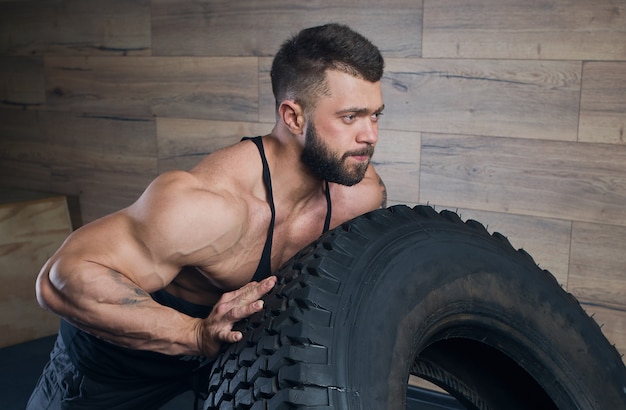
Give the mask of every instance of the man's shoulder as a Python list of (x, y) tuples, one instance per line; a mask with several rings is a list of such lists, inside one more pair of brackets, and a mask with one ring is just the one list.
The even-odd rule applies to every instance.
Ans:
[(168, 218), (179, 223), (184, 220), (205, 220), (213, 216), (218, 215), (227, 220), (229, 215), (239, 219), (246, 214), (244, 197), (246, 196), (244, 192), (237, 192), (241, 185), (233, 178), (214, 167), (209, 167), (203, 170), (196, 170), (184, 171), (180, 170), (168, 171), (155, 178), (142, 195), (129, 209), (130, 214), (140, 219), (147, 217), (152, 222), (156, 221), (167, 223)]
[(261, 161), (259, 151), (252, 142), (244, 141), (220, 149), (206, 156), (193, 168), (189, 172), (200, 183), (208, 186), (213, 189), (221, 188), (226, 189), (234, 188), (241, 189), (238, 184), (244, 184), (251, 179), (257, 180), (261, 173), (260, 165)]
[(353, 186), (346, 186), (335, 184), (331, 184), (331, 197), (333, 208), (333, 221), (336, 216), (340, 223), (373, 210), (386, 206), (386, 191), (384, 183), (372, 166), (370, 166), (363, 180)]
[(241, 196), (236, 195), (233, 191), (217, 186), (210, 186), (194, 173), (183, 171), (170, 171), (159, 176), (136, 202), (124, 211), (134, 231), (141, 235), (142, 240), (166, 260), (195, 265), (195, 258), (210, 260), (216, 249), (226, 248), (237, 242), (248, 223), (248, 202)]

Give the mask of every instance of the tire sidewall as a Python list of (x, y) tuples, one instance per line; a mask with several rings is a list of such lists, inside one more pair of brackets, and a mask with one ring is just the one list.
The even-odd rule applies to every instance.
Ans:
[(552, 387), (553, 400), (562, 403), (571, 403), (570, 394), (576, 394), (576, 400), (581, 407), (595, 408), (597, 404), (587, 401), (592, 395), (587, 391), (596, 387), (599, 375), (607, 372), (598, 368), (595, 355), (580, 355), (581, 350), (587, 351), (596, 341), (587, 340), (580, 312), (551, 276), (537, 267), (532, 260), (491, 238), (449, 228), (425, 232), (404, 227), (392, 231), (369, 244), (345, 281), (335, 327), (340, 329), (333, 344), (335, 360), (342, 363), (347, 389), (358, 391), (362, 408), (403, 408), (412, 359), (430, 344), (446, 337), (457, 337), (478, 340), (500, 350), (541, 379), (549, 368), (549, 379), (560, 380), (566, 391), (556, 383)]

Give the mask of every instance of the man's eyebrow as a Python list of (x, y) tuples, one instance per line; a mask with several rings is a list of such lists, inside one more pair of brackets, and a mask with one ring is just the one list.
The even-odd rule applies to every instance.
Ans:
[(380, 113), (384, 110), (385, 106), (384, 103), (382, 106), (377, 109), (373, 111), (367, 108), (363, 107), (352, 107), (341, 110), (336, 113), (339, 115), (351, 113), (363, 115), (371, 113)]

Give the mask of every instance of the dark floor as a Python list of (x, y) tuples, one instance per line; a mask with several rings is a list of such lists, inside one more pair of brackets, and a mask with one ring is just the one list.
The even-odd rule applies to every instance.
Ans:
[[(2, 409), (11, 410), (23, 410), (43, 368), (47, 361), (56, 336), (51, 336), (36, 340), (0, 349), (0, 400)], [(429, 410), (462, 409), (457, 402), (450, 398), (441, 394), (410, 387), (407, 394), (407, 410)], [(159, 410), (170, 410), (189, 409), (193, 408), (194, 395), (190, 392), (174, 399)]]
[[(44, 366), (48, 360), (49, 354), (56, 339), (56, 335), (0, 349), (0, 405), (3, 410), (23, 410)], [(172, 400), (159, 410), (170, 410), (193, 409), (194, 396), (191, 391)]]
[(31, 392), (45, 363), (47, 362), (50, 351), (54, 343), (56, 336), (52, 336), (0, 349), (0, 396), (2, 399), (3, 406), (10, 410), (17, 409), (24, 409)]

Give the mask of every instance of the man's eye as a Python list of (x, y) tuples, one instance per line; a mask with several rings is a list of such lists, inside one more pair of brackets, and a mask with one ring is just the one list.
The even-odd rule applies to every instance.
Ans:
[(381, 111), (380, 113), (376, 113), (371, 117), (372, 119), (372, 121), (377, 122), (383, 114)]
[(348, 114), (343, 117), (345, 121), (350, 122), (354, 121), (356, 117), (356, 115), (352, 114)]

